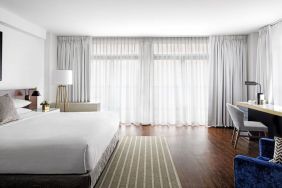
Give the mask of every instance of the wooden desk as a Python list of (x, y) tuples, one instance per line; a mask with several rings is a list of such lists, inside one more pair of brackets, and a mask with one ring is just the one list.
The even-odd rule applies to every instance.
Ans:
[(239, 102), (238, 101), (237, 106), (245, 108), (249, 109), (248, 110), (248, 120), (251, 121), (257, 121), (261, 122), (267, 126), (268, 126), (269, 131), (269, 135), (270, 137), (277, 136), (282, 136), (282, 106), (272, 105), (271, 104), (261, 105), (252, 104), (247, 102)]

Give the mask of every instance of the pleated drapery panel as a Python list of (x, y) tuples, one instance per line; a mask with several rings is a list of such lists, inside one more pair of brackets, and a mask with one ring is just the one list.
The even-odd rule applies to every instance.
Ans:
[(89, 69), (90, 63), (90, 37), (69, 37), (57, 36), (57, 50), (58, 54), (57, 69), (68, 70), (73, 70), (73, 84), (67, 87), (70, 102), (90, 102), (90, 67)]
[(282, 84), (281, 80), (282, 66), (282, 23), (281, 21), (276, 24), (272, 26), (271, 31), (271, 41), (272, 61), (273, 70), (272, 68), (273, 77), (272, 79), (273, 81), (273, 92), (272, 90), (273, 96), (273, 103), (276, 105), (282, 105)]
[[(259, 31), (259, 34), (257, 48), (257, 54), (256, 75), (256, 82), (260, 83), (262, 88), (261, 88), (263, 93), (265, 94), (265, 99), (267, 99), (269, 103), (273, 103), (272, 82), (272, 75), (273, 71), (272, 62), (271, 39), (270, 34), (271, 36), (271, 28), (270, 26), (266, 26)], [(258, 88), (254, 87), (249, 89), (255, 89), (255, 93), (259, 92)]]
[(278, 105), (282, 105), (282, 99), (281, 95), (282, 91), (281, 77), (282, 63), (282, 57), (281, 53), (282, 49), (282, 25), (281, 21), (275, 24), (267, 26), (259, 30), (258, 44), (257, 47), (256, 81), (262, 85), (262, 92), (264, 93), (268, 103)]
[(232, 126), (228, 113), (226, 109), (226, 103), (230, 103), (235, 104), (240, 101), (245, 101), (247, 96), (246, 91), (246, 86), (243, 84), (246, 79), (247, 69), (246, 71), (247, 61), (247, 36), (211, 36), (209, 43), (209, 63), (210, 69), (209, 84), (208, 114), (208, 125), (215, 126)]

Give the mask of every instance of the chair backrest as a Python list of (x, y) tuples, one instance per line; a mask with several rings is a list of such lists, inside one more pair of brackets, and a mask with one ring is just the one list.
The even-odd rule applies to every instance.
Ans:
[(244, 127), (244, 112), (238, 108), (238, 107), (228, 103), (226, 104), (227, 108), (227, 109), (230, 115), (234, 125), (237, 129), (240, 129)]

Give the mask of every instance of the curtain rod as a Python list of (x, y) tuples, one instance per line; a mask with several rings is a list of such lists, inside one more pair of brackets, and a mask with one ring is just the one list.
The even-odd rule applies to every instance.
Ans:
[(143, 35), (145, 36), (139, 35), (135, 35), (137, 36), (132, 35), (124, 36), (117, 36), (119, 35), (115, 36), (97, 35), (92, 36), (94, 35), (57, 35), (57, 37), (84, 37), (101, 38), (207, 38), (211, 36), (209, 35), (198, 35), (192, 36), (194, 35), (188, 36), (190, 35), (184, 36), (185, 35), (181, 36), (183, 35), (176, 36), (170, 35), (172, 36), (167, 35), (169, 36), (160, 36), (162, 35), (158, 36), (159, 35), (153, 36), (153, 35), (151, 36), (147, 35), (149, 36)]
[(272, 26), (277, 24), (281, 22), (282, 20), (282, 18), (280, 18), (280, 19), (269, 25), (271, 25)]
[(218, 34), (200, 35), (119, 35), (108, 35), (110, 36), (104, 35), (82, 35), (74, 34), (76, 35), (66, 34), (68, 35), (60, 34), (56, 34), (56, 37), (84, 37), (101, 38), (208, 38), (211, 36), (246, 36), (250, 33), (239, 33), (231, 34), (233, 33), (230, 33), (226, 34)]
[(270, 24), (265, 25), (259, 28), (260, 29), (261, 29), (268, 26), (273, 26), (281, 22), (282, 22), (282, 18), (281, 18), (276, 21)]

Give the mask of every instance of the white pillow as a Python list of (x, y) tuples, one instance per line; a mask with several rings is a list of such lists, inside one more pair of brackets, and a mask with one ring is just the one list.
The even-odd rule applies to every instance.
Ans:
[(0, 125), (13, 121), (20, 119), (18, 115), (12, 99), (9, 95), (3, 95), (5, 96), (0, 96)]
[(19, 115), (27, 113), (32, 112), (32, 110), (25, 108), (17, 108), (17, 110), (16, 108), (17, 112)]
[(282, 151), (281, 153), (282, 149), (282, 137), (274, 137), (275, 143), (274, 155), (272, 160), (270, 160), (270, 162), (277, 163), (278, 163), (282, 164)]
[(13, 99), (15, 106), (16, 109), (25, 107), (29, 105), (30, 103), (31, 105), (31, 102), (27, 100), (17, 99)]

